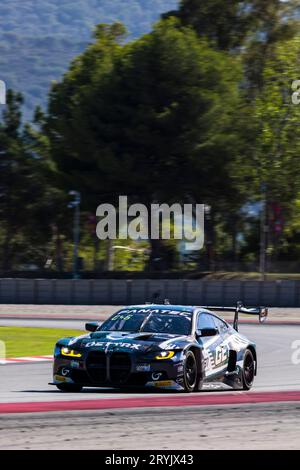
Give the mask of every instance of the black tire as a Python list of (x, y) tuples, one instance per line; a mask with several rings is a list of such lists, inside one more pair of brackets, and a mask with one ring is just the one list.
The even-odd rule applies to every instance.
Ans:
[(82, 390), (82, 386), (75, 384), (71, 384), (66, 383), (62, 384), (55, 385), (59, 390), (63, 392), (76, 393), (80, 392)]
[(244, 356), (243, 367), (242, 377), (243, 383), (243, 390), (250, 390), (253, 384), (255, 375), (255, 362), (252, 351), (248, 349), (247, 349)]
[(191, 392), (195, 391), (196, 386), (198, 381), (198, 377), (197, 362), (194, 354), (192, 351), (188, 351), (186, 354), (184, 361), (183, 368), (184, 390), (187, 392), (191, 393)]

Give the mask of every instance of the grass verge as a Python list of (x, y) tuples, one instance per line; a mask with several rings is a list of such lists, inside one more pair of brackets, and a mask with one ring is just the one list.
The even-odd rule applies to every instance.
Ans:
[(0, 341), (4, 341), (6, 348), (6, 357), (16, 357), (40, 355), (49, 355), (53, 353), (54, 345), (59, 338), (71, 336), (78, 336), (83, 333), (78, 330), (55, 329), (45, 328), (15, 327), (0, 327)]

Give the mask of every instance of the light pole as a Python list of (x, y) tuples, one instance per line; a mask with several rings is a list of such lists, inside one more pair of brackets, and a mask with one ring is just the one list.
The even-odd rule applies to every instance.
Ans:
[(260, 228), (260, 269), (261, 278), (264, 282), (266, 278), (266, 261), (267, 239), (268, 228), (267, 219), (267, 207), (266, 188), (266, 184), (262, 182), (261, 186), (262, 202)]
[(80, 232), (80, 208), (81, 196), (80, 192), (74, 190), (69, 192), (69, 195), (74, 196), (74, 199), (67, 206), (74, 209), (73, 232), (73, 241), (74, 245), (73, 252), (73, 279), (79, 279), (78, 270), (78, 251)]

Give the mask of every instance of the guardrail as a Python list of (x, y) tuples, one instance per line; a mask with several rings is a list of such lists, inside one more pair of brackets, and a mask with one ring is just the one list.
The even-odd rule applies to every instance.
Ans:
[(159, 302), (166, 298), (172, 303), (196, 305), (206, 305), (211, 304), (229, 306), (240, 300), (246, 305), (264, 305), (280, 307), (300, 307), (300, 281), (228, 281), (179, 280), (173, 279), (158, 280), (146, 279), (129, 280), (107, 279), (76, 280), (64, 279), (12, 279), (2, 278), (0, 282), (0, 304), (32, 304), (101, 305), (111, 305), (138, 304), (153, 300), (153, 293), (160, 292)]

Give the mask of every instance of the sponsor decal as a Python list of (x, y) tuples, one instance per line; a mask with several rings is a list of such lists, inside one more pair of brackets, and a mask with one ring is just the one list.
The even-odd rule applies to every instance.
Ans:
[(85, 344), (86, 349), (87, 348), (96, 347), (105, 348), (106, 351), (108, 351), (109, 347), (112, 346), (121, 348), (125, 348), (135, 350), (139, 350), (141, 346), (140, 344), (134, 344), (122, 342), (118, 343), (104, 342), (94, 341), (92, 341)]
[(132, 308), (124, 310), (122, 310), (113, 318), (112, 319), (116, 318), (120, 315), (124, 315), (137, 313), (141, 314), (145, 313), (146, 314), (167, 314), (179, 316), (185, 316), (189, 318), (191, 317), (191, 312), (182, 310), (182, 311), (177, 310), (163, 309), (159, 309), (151, 307), (149, 308), (137, 308), (139, 309)]
[(137, 364), (136, 367), (136, 371), (141, 372), (149, 372), (151, 368), (150, 364)]
[(74, 368), (79, 368), (80, 367), (80, 363), (77, 361), (72, 361), (71, 363), (71, 367)]
[(158, 381), (154, 382), (154, 386), (157, 387), (168, 387), (173, 385), (175, 383), (171, 380), (166, 380), (164, 381)]
[(55, 374), (54, 379), (55, 381), (62, 382), (66, 382), (67, 379), (65, 379), (67, 378), (62, 376), (56, 375)]
[[(166, 350), (171, 350), (175, 349), (178, 350), (182, 348), (174, 343), (172, 343), (167, 345), (163, 348)], [(161, 346), (162, 348), (162, 345)]]
[(204, 366), (206, 371), (212, 370), (222, 365), (225, 365), (228, 359), (228, 347), (223, 345), (218, 345), (217, 347), (213, 349), (211, 348), (206, 351), (204, 350), (205, 357), (204, 358)]
[(152, 374), (152, 380), (154, 381), (158, 381), (162, 375), (162, 373), (156, 372)]
[(228, 348), (223, 346), (217, 346), (215, 350), (214, 358), (214, 362), (216, 366), (217, 366), (224, 363), (228, 360)]
[(126, 321), (131, 319), (133, 316), (133, 314), (123, 314), (123, 312), (117, 314), (112, 318), (110, 319), (113, 321), (118, 320), (122, 320)]
[(204, 358), (203, 356), (204, 362), (204, 369), (206, 372), (209, 368), (209, 359), (207, 355), (207, 353), (204, 349), (203, 351), (203, 354)]
[(74, 383), (72, 379), (68, 377), (64, 377), (60, 375), (54, 375), (54, 382), (58, 382), (59, 383), (63, 382), (65, 383), (69, 383), (73, 384)]
[(161, 381), (157, 381), (147, 382), (146, 385), (148, 387), (152, 387), (164, 389), (181, 390), (182, 390), (183, 386), (173, 380), (163, 380)]

